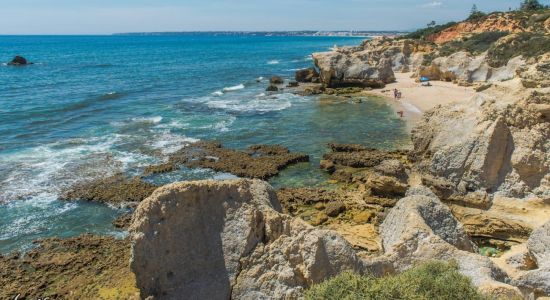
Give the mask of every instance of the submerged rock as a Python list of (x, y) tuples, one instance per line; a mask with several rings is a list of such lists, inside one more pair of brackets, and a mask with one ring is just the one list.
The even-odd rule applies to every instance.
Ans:
[(276, 86), (272, 84), (270, 84), (266, 89), (266, 91), (272, 92), (276, 92), (279, 91), (279, 88)]
[(122, 175), (116, 175), (111, 177), (110, 177), (77, 184), (64, 193), (60, 198), (63, 200), (79, 200), (92, 201), (115, 204), (123, 204), (131, 202), (139, 202), (151, 195), (158, 186), (145, 182), (138, 178), (129, 179)]
[(257, 180), (237, 180), (233, 181), (207, 181), (178, 183), (162, 187), (137, 208), (132, 228), (132, 256), (131, 267), (136, 275), (142, 297), (153, 296), (165, 299), (179, 299), (183, 294), (190, 299), (298, 299), (308, 287), (346, 270), (363, 272), (363, 265), (347, 242), (340, 236), (332, 232), (315, 229), (300, 220), (281, 214), (281, 207), (268, 184)]
[(292, 164), (309, 161), (309, 156), (298, 153), (290, 153), (288, 149), (279, 145), (255, 145), (251, 146), (245, 151), (222, 148), (221, 144), (215, 142), (201, 141), (186, 146), (170, 156), (169, 163), (151, 167), (156, 170), (166, 170), (166, 172), (176, 169), (178, 165), (183, 165), (190, 168), (208, 168), (216, 171), (227, 172), (240, 177), (264, 179), (268, 179), (277, 175), (279, 171)]

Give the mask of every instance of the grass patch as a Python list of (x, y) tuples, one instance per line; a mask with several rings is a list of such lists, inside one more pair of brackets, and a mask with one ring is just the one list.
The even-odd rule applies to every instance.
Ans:
[(497, 31), (495, 32), (486, 32), (475, 34), (469, 37), (459, 41), (453, 41), (446, 43), (441, 47), (440, 52), (440, 56), (448, 56), (454, 53), (461, 51), (466, 51), (472, 54), (479, 54), (484, 52), (488, 50), (496, 41), (505, 36), (509, 34), (508, 32)]
[(506, 43), (501, 43), (498, 45), (492, 45), (488, 51), (488, 62), (491, 67), (500, 67), (506, 65), (508, 61), (512, 58), (520, 55), (526, 58), (536, 57), (545, 53), (550, 52), (550, 36), (545, 34), (537, 33), (526, 32), (517, 34), (515, 38)]
[(391, 299), (414, 300), (445, 300), (450, 299), (473, 300), (490, 299), (479, 293), (471, 283), (470, 279), (460, 274), (456, 263), (428, 262), (397, 275), (380, 278), (375, 278), (371, 276), (362, 276), (351, 273), (344, 273), (325, 282), (314, 286), (306, 292), (305, 299), (310, 300), (338, 299), (349, 300), (374, 300)]

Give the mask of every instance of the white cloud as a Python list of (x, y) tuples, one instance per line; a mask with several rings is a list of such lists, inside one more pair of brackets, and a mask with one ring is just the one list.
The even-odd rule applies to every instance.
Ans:
[(440, 1), (434, 1), (427, 3), (420, 6), (427, 8), (439, 7), (443, 5), (444, 4)]

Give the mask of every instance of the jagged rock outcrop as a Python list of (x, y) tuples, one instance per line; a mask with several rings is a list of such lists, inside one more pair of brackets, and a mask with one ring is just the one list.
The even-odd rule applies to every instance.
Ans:
[(133, 242), (131, 267), (135, 274), (143, 297), (154, 296), (158, 299), (179, 299), (183, 295), (190, 299), (298, 299), (306, 287), (320, 282), (345, 270), (363, 272), (363, 265), (347, 242), (339, 235), (329, 231), (315, 229), (302, 221), (280, 213), (281, 207), (270, 186), (265, 182), (254, 180), (218, 181), (209, 181), (177, 183), (160, 188), (140, 205), (136, 211), (131, 229)]
[(417, 187), (409, 190), (406, 197), (400, 200), (396, 206), (392, 209), (380, 227), (380, 231), (386, 258), (392, 262), (395, 269), (399, 271), (410, 267), (416, 263), (428, 260), (455, 260), (459, 267), (460, 272), (471, 278), (473, 283), (484, 291), (490, 294), (520, 295), (519, 289), (503, 283), (506, 278), (506, 274), (496, 266), (487, 258), (473, 253), (476, 248), (465, 232), (462, 226), (453, 216), (449, 208), (445, 205), (428, 189), (424, 187)]
[(395, 41), (383, 39), (377, 39), (373, 41), (367, 41), (363, 45), (356, 47), (350, 47), (338, 48), (330, 52), (314, 53), (313, 55), (314, 63), (320, 71), (320, 79), (324, 86), (332, 88), (337, 87), (348, 87), (352, 86), (377, 88), (382, 87), (386, 84), (395, 81), (394, 70), (401, 70), (404, 65), (410, 65), (410, 60), (417, 61), (411, 57), (416, 45), (410, 41)]
[(466, 52), (457, 52), (445, 57), (436, 57), (429, 66), (422, 66), (418, 67), (414, 77), (426, 77), (431, 80), (454, 81), (463, 84), (469, 84), (477, 82), (495, 82), (513, 79), (516, 75), (518, 69), (525, 65), (525, 61), (519, 56), (510, 60), (505, 66), (499, 67), (491, 67), (487, 61), (486, 53), (476, 56)]
[(423, 182), (434, 189), (441, 198), (452, 200), (459, 199), (472, 205), (481, 207), (490, 205), (490, 195), (497, 193), (502, 196), (520, 198), (535, 196), (545, 199), (550, 199), (550, 146), (548, 142), (550, 135), (550, 120), (547, 115), (550, 103), (550, 94), (522, 89), (518, 80), (510, 83), (511, 87), (498, 86), (489, 89), (489, 93), (478, 94), (471, 100), (461, 104), (454, 104), (444, 107), (439, 107), (425, 114), (423, 119), (412, 132), (414, 148), (413, 155), (417, 161), (417, 165), (423, 174)]

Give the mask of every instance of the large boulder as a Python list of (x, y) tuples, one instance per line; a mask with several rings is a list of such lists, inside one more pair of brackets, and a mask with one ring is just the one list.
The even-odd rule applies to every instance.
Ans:
[(256, 180), (235, 180), (231, 181), (206, 181), (177, 183), (160, 188), (140, 205), (136, 211), (131, 229), (133, 255), (131, 265), (143, 297), (152, 296), (162, 299), (180, 299), (182, 294), (191, 299), (295, 299), (301, 297), (305, 289), (345, 270), (363, 272), (363, 265), (351, 247), (341, 236), (330, 231), (318, 230), (297, 219), (281, 214), (281, 207), (272, 189), (267, 183)]
[(464, 231), (463, 227), (453, 216), (449, 208), (445, 205), (428, 189), (424, 187), (416, 187), (409, 190), (406, 197), (400, 200), (387, 216), (380, 228), (380, 233), (382, 237), (382, 242), (386, 257), (393, 262), (394, 268), (399, 271), (409, 268), (419, 262), (433, 260), (455, 260), (458, 264), (460, 273), (471, 278), (473, 284), (490, 293), (495, 292), (508, 294), (519, 295), (519, 290), (509, 285), (502, 283), (506, 277), (505, 273), (498, 268), (487, 258), (474, 253), (476, 248)]
[(284, 84), (284, 79), (282, 77), (278, 76), (272, 76), (270, 79), (270, 84), (275, 85), (279, 85)]
[(306, 68), (308, 69), (303, 69), (296, 71), (295, 76), (295, 80), (298, 82), (303, 82), (305, 83), (314, 81), (314, 79), (319, 77), (319, 74), (315, 68)]

